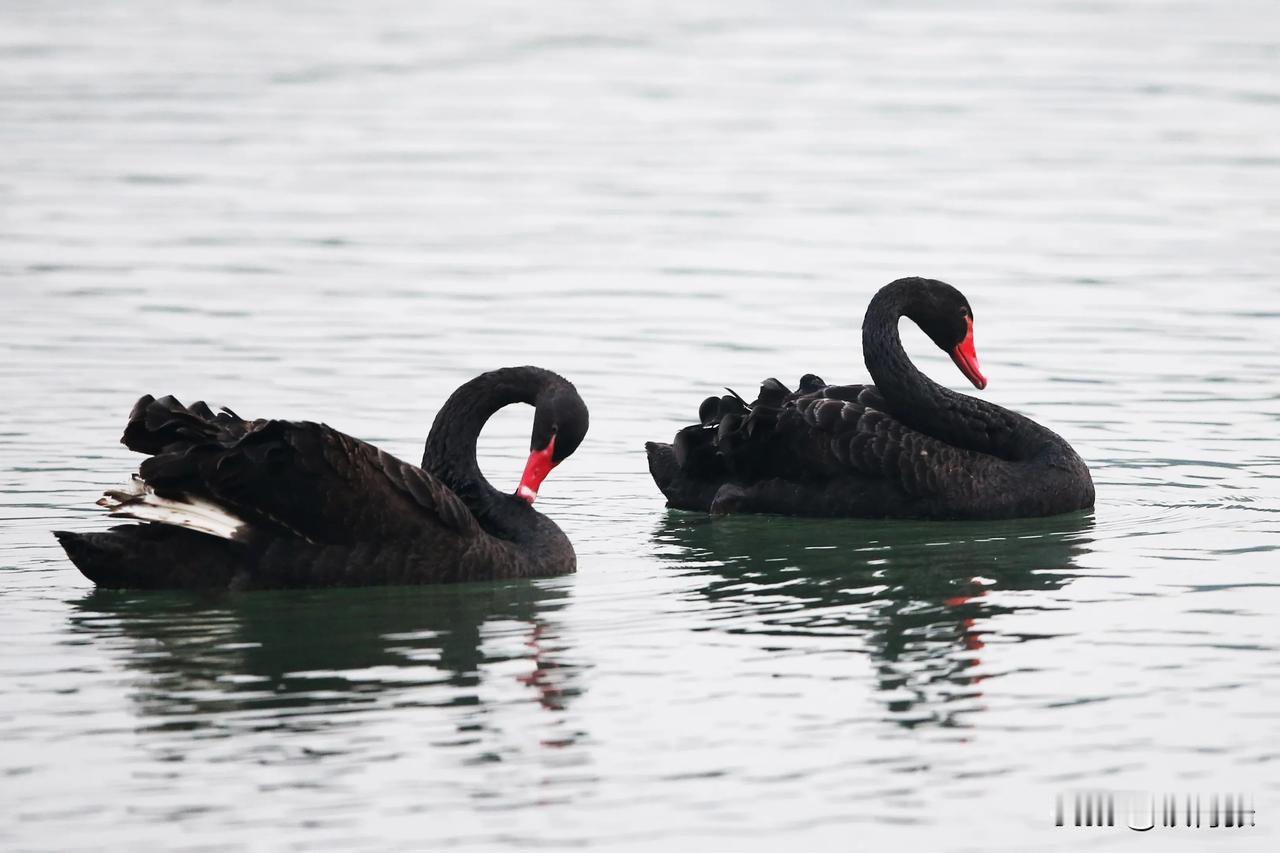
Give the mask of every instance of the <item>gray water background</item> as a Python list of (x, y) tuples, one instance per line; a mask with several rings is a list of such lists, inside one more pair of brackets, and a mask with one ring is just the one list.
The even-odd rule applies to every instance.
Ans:
[[(6, 3), (0, 6), (0, 840), (3, 850), (802, 849), (1078, 850), (1082, 844), (1274, 850), (1280, 803), (1278, 348), (1280, 328), (1280, 16), (1272, 2), (737, 3)], [(243, 415), (319, 419), (413, 460), (440, 401), (485, 368), (538, 363), (572, 378), (593, 411), (588, 442), (548, 480), (539, 504), (576, 542), (579, 574), (531, 584), (204, 596), (92, 592), (47, 531), (101, 529), (97, 493), (124, 480), (138, 460), (116, 443), (130, 404), (143, 391), (227, 404)], [(945, 278), (969, 295), (990, 398), (1061, 431), (1093, 467), (1097, 511), (1044, 521), (943, 524), (704, 518), (666, 511), (645, 470), (642, 444), (690, 422), (703, 395), (814, 371), (830, 381), (861, 381), (858, 326), (867, 300), (882, 283), (909, 273)], [(1051, 827), (1054, 794), (1079, 789), (1253, 793), (1259, 815), (1254, 829), (1096, 833)], [(496, 484), (514, 486), (527, 445), (529, 412), (499, 415), (482, 440), (482, 463)], [(903, 324), (908, 350), (928, 374), (959, 389), (965, 381), (921, 333)]]

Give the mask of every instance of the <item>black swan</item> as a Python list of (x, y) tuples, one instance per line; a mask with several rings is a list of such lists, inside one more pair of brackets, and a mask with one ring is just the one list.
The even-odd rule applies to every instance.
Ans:
[[(97, 533), (54, 532), (67, 554), (83, 574), (100, 586), (120, 588), (273, 588), (437, 583), (555, 575), (575, 571), (576, 559), (570, 541), (552, 521), (531, 507), (546, 474), (576, 450), (588, 428), (588, 410), (573, 385), (555, 373), (531, 366), (489, 371), (459, 387), (440, 410), (427, 437), (421, 468), (322, 424), (273, 420), (245, 421), (225, 409), (215, 414), (204, 402), (185, 407), (172, 397), (141, 397), (130, 415), (121, 443), (147, 456), (128, 489), (108, 491), (99, 502), (115, 516), (142, 521)], [(476, 461), (476, 439), (488, 419), (501, 408), (517, 401), (535, 406), (530, 455), (516, 495), (502, 494), (485, 480)]]
[(699, 410), (699, 423), (679, 430), (672, 444), (647, 443), (650, 472), (671, 507), (719, 514), (752, 512), (813, 516), (939, 519), (997, 519), (1054, 515), (1093, 506), (1094, 488), (1087, 466), (1064, 439), (1030, 419), (999, 406), (945, 389), (918, 372), (903, 350), (898, 331), (899, 318), (909, 317), (944, 351), (979, 390), (987, 386), (974, 350), (972, 309), (956, 288), (936, 280), (905, 278), (886, 285), (871, 300), (862, 327), (864, 359), (874, 385), (828, 385), (810, 373), (793, 393), (774, 378), (763, 382), (756, 402), (747, 404), (735, 394), (705, 399)]

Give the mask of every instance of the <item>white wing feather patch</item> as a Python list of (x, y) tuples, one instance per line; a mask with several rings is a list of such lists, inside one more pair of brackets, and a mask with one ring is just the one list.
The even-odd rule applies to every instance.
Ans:
[(179, 499), (171, 499), (158, 496), (152, 488), (135, 475), (128, 487), (107, 491), (96, 503), (108, 510), (111, 516), (183, 527), (217, 537), (232, 540), (247, 527), (246, 522), (215, 503), (189, 495)]

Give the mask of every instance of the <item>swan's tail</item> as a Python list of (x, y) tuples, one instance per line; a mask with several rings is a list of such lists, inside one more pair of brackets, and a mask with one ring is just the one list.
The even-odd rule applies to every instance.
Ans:
[(134, 524), (115, 527), (105, 532), (85, 533), (53, 531), (68, 557), (83, 575), (100, 587), (140, 589), (187, 588), (228, 588), (238, 568), (247, 566), (245, 548), (237, 544), (180, 528), (154, 524)]
[(698, 476), (681, 465), (677, 446), (663, 443), (647, 442), (646, 449), (651, 476), (668, 501), (668, 506), (677, 509), (708, 512), (716, 492), (722, 483), (722, 478)]
[[(742, 479), (751, 480), (761, 476), (761, 467), (769, 465), (774, 454), (769, 449), (781, 409), (794, 395), (775, 378), (762, 383), (757, 399), (750, 404), (729, 388), (726, 395), (706, 398), (698, 408), (698, 423), (679, 429), (671, 444), (651, 442), (646, 444), (651, 475), (672, 508), (709, 511), (720, 487)], [(807, 375), (801, 381), (802, 393), (821, 386), (821, 379)]]

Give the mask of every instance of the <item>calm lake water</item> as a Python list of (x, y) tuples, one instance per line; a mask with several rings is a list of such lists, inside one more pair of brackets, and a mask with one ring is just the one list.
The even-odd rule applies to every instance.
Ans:
[[(1273, 2), (1003, 2), (960, 10), (944, 2), (307, 4), (228, 2), (8, 3), (0, 5), (0, 735), (0, 848), (7, 850), (807, 849), (1078, 850), (1087, 843), (1167, 849), (1275, 849), (1280, 812), (1280, 280), (1280, 21)], [(106, 526), (93, 501), (139, 461), (116, 442), (130, 405), (144, 391), (229, 405), (244, 415), (322, 420), (413, 460), (437, 407), (454, 387), (485, 368), (538, 363), (572, 378), (592, 409), (592, 429), (580, 452), (549, 479), (539, 504), (577, 543), (579, 574), (539, 583), (203, 596), (95, 592), (64, 558), (48, 531)], [(1093, 467), (1099, 504), (1088, 514), (1021, 522), (943, 524), (704, 518), (665, 510), (645, 468), (643, 441), (669, 438), (707, 394), (814, 371), (830, 381), (861, 382), (860, 318), (880, 284), (917, 273), (959, 285), (972, 301), (989, 398), (1058, 429)], [(1054, 795), (1079, 790), (1253, 794), (1256, 828), (1101, 832), (1052, 826)], [(483, 437), (482, 463), (494, 482), (514, 488), (527, 446), (529, 411), (506, 410)], [(966, 382), (920, 332), (903, 326), (906, 345), (926, 372), (958, 389)]]

